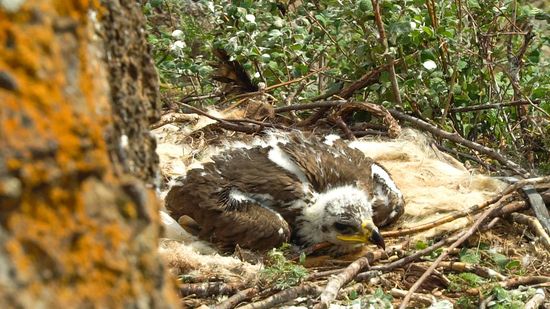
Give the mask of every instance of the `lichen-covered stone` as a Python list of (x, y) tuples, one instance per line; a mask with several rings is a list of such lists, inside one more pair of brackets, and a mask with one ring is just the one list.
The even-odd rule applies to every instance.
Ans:
[(144, 37), (143, 22), (136, 1), (58, 0), (51, 1), (36, 0), (23, 2), (15, 11), (0, 6), (0, 200), (0, 308), (113, 307), (164, 308), (176, 303), (175, 293), (157, 254), (158, 237), (160, 232), (157, 201), (151, 185), (156, 177), (158, 160), (154, 152), (154, 140), (149, 136), (148, 125), (158, 117), (157, 79)]

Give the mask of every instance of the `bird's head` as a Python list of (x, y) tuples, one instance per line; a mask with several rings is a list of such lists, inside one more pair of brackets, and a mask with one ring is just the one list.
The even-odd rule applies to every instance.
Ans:
[(302, 213), (303, 224), (298, 232), (300, 239), (305, 243), (309, 245), (322, 242), (329, 242), (341, 247), (353, 247), (367, 243), (372, 243), (382, 248), (385, 247), (384, 241), (372, 220), (372, 210), (370, 201), (366, 192), (353, 186), (341, 186), (329, 190), (318, 195), (313, 204), (305, 208)]

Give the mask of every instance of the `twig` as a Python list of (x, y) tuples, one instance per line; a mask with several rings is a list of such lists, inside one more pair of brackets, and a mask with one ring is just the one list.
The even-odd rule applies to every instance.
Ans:
[(394, 64), (394, 58), (389, 49), (388, 43), (380, 10), (379, 0), (371, 0), (376, 24), (379, 32), (379, 40), (384, 50), (385, 59), (388, 64), (388, 69), (392, 86), (393, 95), (397, 106), (402, 106), (402, 102), (397, 79)]
[(543, 305), (545, 298), (545, 293), (543, 289), (539, 288), (535, 290), (535, 295), (524, 305), (524, 309), (536, 309)]
[[(527, 105), (531, 104), (531, 101), (525, 100), (515, 100), (517, 101), (513, 101), (504, 103), (494, 103), (490, 104), (476, 105), (465, 107), (452, 108), (451, 107), (450, 112), (455, 113), (459, 113), (475, 111), (489, 109), (499, 108), (509, 106), (514, 106)], [(533, 100), (532, 103), (536, 104), (540, 104), (540, 100)]]
[(318, 68), (320, 69), (313, 70), (305, 75), (285, 82), (267, 87), (266, 87), (264, 91), (267, 91), (275, 89), (281, 87), (296, 83), (308, 78), (313, 75), (320, 73), (327, 70), (327, 68)]
[(388, 133), (390, 137), (395, 138), (401, 133), (401, 128), (396, 120), (395, 120), (387, 109), (381, 105), (376, 104), (367, 102), (347, 102), (349, 103), (342, 104), (336, 114), (339, 115), (344, 115), (353, 111), (357, 110), (361, 110), (366, 111), (374, 115), (383, 119), (383, 121), (388, 128)]
[(281, 113), (291, 111), (302, 110), (306, 110), (323, 107), (332, 107), (337, 106), (343, 104), (347, 102), (346, 100), (326, 100), (324, 101), (317, 101), (313, 103), (303, 104), (296, 104), (280, 107), (275, 108), (274, 111), (276, 113)]
[[(545, 176), (543, 177), (531, 178), (518, 181), (510, 185), (501, 192), (493, 197), (493, 198), (480, 205), (475, 205), (466, 210), (456, 212), (434, 221), (414, 227), (415, 228), (404, 229), (393, 231), (386, 231), (381, 233), (383, 237), (393, 237), (413, 234), (427, 230), (439, 225), (450, 222), (456, 219), (469, 215), (487, 207), (488, 206), (495, 203), (505, 201), (511, 193), (519, 189), (528, 185), (533, 185), (550, 182), (550, 176)], [(497, 210), (497, 215), (503, 215), (505, 212), (501, 209), (507, 209), (505, 205), (504, 207)], [(522, 205), (514, 205), (518, 207)]]
[(236, 284), (227, 283), (223, 282), (206, 282), (204, 283), (187, 283), (179, 285), (179, 291), (181, 296), (195, 295), (199, 297), (204, 298), (209, 297), (213, 295), (225, 295), (237, 293), (242, 287), (242, 283)]
[(476, 232), (485, 219), (486, 219), (497, 209), (499, 205), (497, 204), (492, 207), (488, 208), (485, 212), (481, 214), (471, 227), (465, 232), (461, 233), (460, 238), (453, 243), (447, 250), (443, 251), (437, 259), (433, 263), (412, 286), (407, 293), (407, 294), (400, 305), (399, 309), (405, 309), (412, 295), (422, 284), (430, 275), (437, 267), (442, 260), (448, 255), (449, 250), (456, 248), (472, 235)]
[(356, 140), (355, 136), (344, 121), (341, 116), (337, 115), (336, 115), (329, 117), (329, 121), (330, 121), (336, 124), (342, 131), (347, 140)]
[(463, 138), (459, 134), (446, 132), (428, 123), (399, 111), (390, 108), (390, 113), (399, 120), (408, 121), (415, 126), (419, 128), (427, 131), (439, 137), (444, 138), (482, 153), (496, 160), (524, 177), (530, 177), (530, 173), (517, 164), (507, 159), (502, 155), (490, 148)]
[(326, 287), (322, 293), (320, 297), (320, 303), (314, 306), (315, 309), (328, 308), (330, 302), (334, 300), (342, 286), (349, 282), (357, 275), (360, 270), (364, 268), (369, 267), (369, 262), (367, 257), (363, 257), (358, 259), (348, 266), (346, 269), (336, 276), (329, 280)]
[[(432, 304), (432, 298), (429, 296), (425, 294), (418, 293), (414, 293), (412, 297), (411, 298), (412, 300), (428, 306)], [(395, 288), (393, 288), (390, 293), (393, 297), (398, 298), (402, 298), (406, 296), (407, 291)]]
[(240, 291), (222, 302), (219, 303), (212, 307), (212, 309), (230, 309), (235, 307), (240, 303), (246, 300), (250, 299), (258, 292), (258, 288), (254, 287), (250, 288)]
[(420, 225), (410, 228), (397, 230), (393, 231), (388, 231), (382, 232), (382, 237), (392, 237), (408, 235), (417, 233), (425, 231), (431, 229), (435, 227), (455, 220), (461, 218), (471, 215), (501, 200), (505, 200), (511, 196), (508, 193), (505, 197), (502, 193), (489, 200), (482, 204), (473, 206), (468, 209), (462, 211), (458, 211), (450, 214), (437, 220)]
[(475, 162), (482, 166), (487, 170), (490, 171), (495, 171), (498, 169), (497, 168), (491, 165), (472, 155), (465, 153), (463, 153), (451, 148), (448, 148), (439, 144), (435, 143), (435, 146), (440, 150), (444, 152), (451, 153), (457, 156), (466, 158), (467, 159)]
[[(338, 97), (345, 99), (351, 98), (355, 92), (377, 82), (379, 79), (380, 75), (388, 66), (387, 64), (375, 68), (361, 77), (361, 78), (347, 87), (343, 89), (339, 92)], [(312, 124), (324, 116), (331, 106), (325, 106), (327, 107), (322, 107), (315, 113), (309, 117), (298, 124), (298, 126), (304, 127)], [(394, 64), (398, 63), (401, 60), (395, 60)]]
[(198, 120), (198, 115), (194, 114), (187, 114), (172, 112), (161, 116), (161, 119), (157, 122), (151, 125), (150, 128), (152, 129), (156, 129), (170, 123), (181, 123), (192, 122)]
[(267, 309), (275, 307), (280, 304), (284, 303), (297, 298), (301, 296), (309, 296), (313, 298), (317, 297), (321, 292), (322, 288), (314, 284), (310, 283), (306, 283), (299, 286), (293, 287), (282, 291), (263, 300), (246, 305), (238, 308), (243, 309)]
[(541, 224), (536, 218), (526, 215), (519, 213), (512, 213), (510, 216), (514, 222), (522, 224), (529, 226), (532, 231), (539, 237), (543, 245), (550, 251), (550, 236), (546, 232)]
[(188, 103), (190, 102), (202, 100), (211, 98), (220, 97), (220, 94), (218, 93), (210, 93), (210, 94), (198, 96), (192, 96), (184, 98), (183, 98), (181, 102), (184, 103)]
[[(445, 261), (440, 263), (439, 267), (449, 270), (459, 272), (471, 272), (485, 278), (495, 278), (499, 280), (506, 280), (506, 276), (505, 276), (490, 268), (478, 265), (460, 262), (449, 261)], [(426, 266), (427, 262), (420, 263)]]
[(370, 271), (361, 273), (356, 276), (355, 281), (363, 281), (371, 278), (370, 272), (375, 271), (387, 272), (396, 268), (404, 266), (411, 262), (416, 260), (423, 256), (427, 255), (441, 247), (456, 240), (461, 234), (456, 234), (452, 236), (442, 240), (422, 250), (418, 251), (413, 254), (404, 257), (394, 262), (388, 264), (370, 267)]
[[(550, 283), (550, 277), (542, 276), (524, 276), (522, 277), (516, 277), (503, 281), (499, 281), (497, 284), (501, 287), (507, 289), (512, 289), (516, 288), (520, 286), (528, 286), (539, 285), (546, 286), (546, 284)], [(471, 295), (479, 295), (482, 291), (493, 288), (495, 284), (493, 283), (489, 283), (475, 288), (467, 289), (464, 293)]]
[(542, 196), (538, 192), (536, 188), (532, 185), (527, 185), (522, 188), (523, 192), (528, 196), (529, 203), (542, 227), (546, 231), (545, 235), (546, 233), (550, 233), (550, 215), (544, 201)]
[[(199, 109), (187, 104), (183, 103), (178, 103), (182, 106), (198, 114), (202, 115), (218, 122), (221, 127), (225, 129), (240, 132), (251, 134), (257, 133), (261, 131), (266, 127), (275, 128), (283, 130), (288, 130), (288, 128), (280, 125), (262, 122), (249, 119), (223, 119), (209, 114)], [(241, 125), (238, 123), (249, 123), (255, 126), (251, 126)]]

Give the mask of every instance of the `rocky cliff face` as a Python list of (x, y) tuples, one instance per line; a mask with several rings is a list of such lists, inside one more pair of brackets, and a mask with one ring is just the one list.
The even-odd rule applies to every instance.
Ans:
[(149, 123), (158, 117), (157, 78), (153, 64), (150, 59), (139, 8), (135, 1), (99, 1), (95, 0), (45, 1), (4, 0), (0, 4), (0, 307), (115, 307), (164, 308), (176, 303), (175, 293), (157, 254), (157, 241), (160, 231), (157, 202), (152, 188), (157, 172), (157, 158), (154, 152), (155, 144), (148, 130)]

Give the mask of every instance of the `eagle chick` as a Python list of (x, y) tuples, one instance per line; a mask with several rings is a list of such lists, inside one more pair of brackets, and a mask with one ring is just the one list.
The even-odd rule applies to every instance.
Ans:
[(265, 251), (287, 242), (307, 246), (322, 242), (332, 242), (334, 252), (348, 252), (368, 242), (384, 247), (384, 242), (377, 227), (385, 226), (397, 220), (404, 210), (403, 196), (385, 169), (358, 150), (350, 148), (342, 141), (331, 137), (324, 141), (312, 136), (308, 137), (301, 133), (284, 133), (271, 132), (267, 139), (260, 139), (251, 145), (238, 143), (213, 157), (213, 162), (206, 163), (202, 167), (189, 170), (186, 177), (179, 179), (166, 196), (165, 205), (175, 220), (185, 215), (197, 222), (200, 227), (199, 237), (214, 244), (223, 251), (230, 252), (238, 245), (242, 248), (260, 251)]

